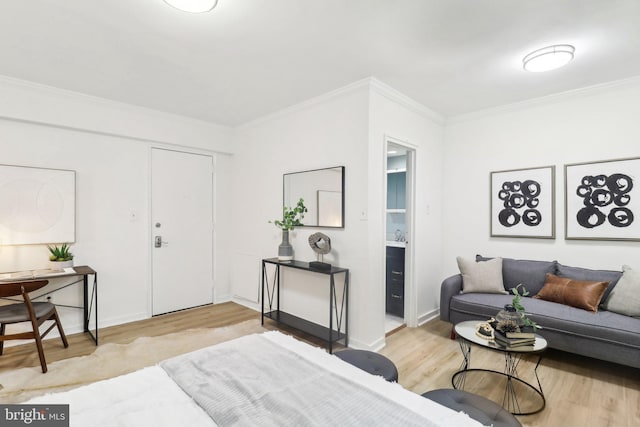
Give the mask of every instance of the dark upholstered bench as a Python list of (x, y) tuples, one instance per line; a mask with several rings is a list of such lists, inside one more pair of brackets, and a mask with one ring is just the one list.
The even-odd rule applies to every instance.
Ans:
[(334, 353), (334, 355), (346, 362), (363, 370), (371, 374), (381, 376), (386, 380), (392, 382), (397, 382), (398, 378), (398, 372), (396, 367), (392, 361), (385, 357), (377, 353), (364, 350), (347, 349)]
[(460, 390), (452, 389), (438, 389), (422, 394), (422, 396), (456, 411), (465, 413), (471, 418), (485, 425), (491, 425), (494, 427), (522, 427), (521, 423), (514, 416), (501, 406), (494, 402), (481, 396)]

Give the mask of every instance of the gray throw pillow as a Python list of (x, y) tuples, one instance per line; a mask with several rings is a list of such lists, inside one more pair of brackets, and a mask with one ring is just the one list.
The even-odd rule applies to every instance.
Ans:
[(613, 290), (608, 298), (603, 305), (606, 310), (625, 315), (640, 318), (640, 271), (633, 270), (628, 266), (625, 265), (622, 267), (623, 273), (616, 286)]
[(462, 293), (469, 293), (474, 292), (507, 294), (504, 288), (502, 273), (502, 258), (495, 258), (491, 260), (480, 262), (470, 259), (465, 259), (461, 257), (457, 257), (457, 263), (463, 279), (463, 286)]
[[(546, 273), (555, 274), (557, 261), (545, 261), (523, 260), (507, 258), (503, 258), (503, 282), (505, 289), (509, 292), (520, 284), (524, 286), (531, 296), (535, 295), (541, 290), (545, 283), (546, 279)], [(480, 255), (476, 255), (476, 261), (485, 261), (491, 259)]]

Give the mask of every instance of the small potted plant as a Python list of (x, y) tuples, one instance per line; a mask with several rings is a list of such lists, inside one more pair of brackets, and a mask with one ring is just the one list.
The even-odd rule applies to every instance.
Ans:
[(286, 206), (283, 209), (283, 216), (282, 220), (269, 221), (269, 223), (273, 223), (282, 230), (282, 241), (278, 249), (278, 259), (282, 261), (289, 261), (293, 259), (293, 248), (289, 242), (289, 231), (293, 230), (295, 226), (299, 226), (303, 225), (302, 220), (307, 210), (304, 204), (304, 200), (300, 198), (295, 207), (291, 208)]
[(65, 268), (72, 267), (74, 255), (70, 251), (70, 246), (65, 243), (60, 246), (56, 245), (52, 246), (47, 246), (50, 253), (49, 257), (51, 268), (55, 270), (62, 270)]
[[(540, 328), (535, 321), (531, 320), (526, 314), (524, 306), (521, 303), (521, 298), (529, 295), (529, 293), (526, 289), (523, 284), (519, 284), (514, 288), (512, 288), (512, 292), (514, 295), (512, 302), (512, 305), (516, 312), (520, 314), (522, 318), (523, 326), (520, 328), (525, 332), (530, 332), (528, 331), (536, 332), (536, 330)], [(518, 290), (522, 286), (522, 291)]]

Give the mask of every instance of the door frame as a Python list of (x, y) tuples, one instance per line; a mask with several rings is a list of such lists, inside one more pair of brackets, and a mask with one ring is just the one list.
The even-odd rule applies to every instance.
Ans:
[[(415, 178), (416, 158), (418, 146), (407, 141), (385, 134), (383, 147), (384, 151), (384, 162), (383, 173), (385, 177), (383, 189), (383, 207), (384, 229), (382, 234), (385, 258), (386, 258), (386, 207), (387, 181), (386, 177), (387, 163), (387, 156), (390, 143), (401, 146), (407, 150), (406, 173), (406, 204), (405, 209), (406, 233), (404, 285), (405, 286), (404, 299), (404, 322), (409, 327), (418, 327), (417, 298), (417, 288), (415, 282), (415, 252), (414, 248), (415, 236)], [(386, 282), (384, 279), (382, 293), (385, 294)]]
[(147, 241), (147, 275), (148, 279), (147, 288), (147, 318), (154, 317), (153, 312), (153, 240), (155, 232), (153, 223), (152, 200), (152, 188), (153, 184), (152, 175), (152, 153), (154, 149), (189, 154), (210, 156), (212, 160), (212, 231), (211, 235), (212, 255), (213, 259), (211, 264), (212, 272), (212, 303), (216, 304), (217, 276), (217, 270), (216, 266), (217, 262), (216, 250), (217, 242), (217, 192), (216, 188), (217, 178), (217, 153), (209, 150), (190, 147), (179, 147), (174, 145), (156, 144), (148, 146), (148, 161), (147, 168), (148, 184), (147, 189), (148, 193), (147, 202), (147, 228), (148, 232)]

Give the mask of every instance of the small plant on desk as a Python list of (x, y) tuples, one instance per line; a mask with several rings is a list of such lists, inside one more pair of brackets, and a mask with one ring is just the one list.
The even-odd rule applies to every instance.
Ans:
[(60, 262), (71, 261), (74, 256), (70, 251), (70, 246), (65, 243), (60, 246), (54, 245), (53, 247), (49, 246), (48, 247), (50, 254), (49, 260), (53, 262)]

